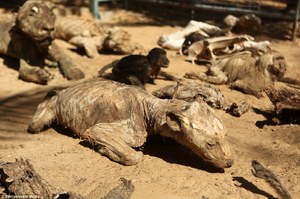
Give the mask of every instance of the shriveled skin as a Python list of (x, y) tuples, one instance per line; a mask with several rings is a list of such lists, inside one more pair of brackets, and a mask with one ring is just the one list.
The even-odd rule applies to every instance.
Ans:
[(287, 69), (287, 65), (284, 56), (276, 52), (272, 52), (264, 54), (257, 59), (247, 54), (242, 55), (238, 55), (223, 59), (213, 64), (209, 69), (206, 74), (199, 75), (194, 73), (186, 73), (185, 77), (195, 79), (199, 79), (210, 83), (217, 84), (227, 84), (231, 87), (235, 89), (240, 90), (248, 94), (254, 95), (258, 98), (262, 96), (261, 92), (273, 88), (274, 81), (283, 77)]
[(132, 42), (131, 35), (127, 32), (117, 27), (112, 28), (106, 31), (100, 24), (93, 20), (88, 19), (84, 19), (77, 17), (59, 17), (55, 25), (55, 38), (61, 39), (66, 41), (74, 45), (79, 48), (84, 48), (87, 56), (92, 58), (98, 55), (98, 51), (102, 51), (107, 52), (119, 54), (131, 54), (135, 50), (140, 48), (140, 46)]
[(143, 158), (143, 154), (134, 150), (132, 147), (138, 147), (144, 144), (148, 135), (159, 134), (163, 136), (172, 138), (191, 149), (196, 154), (205, 160), (220, 168), (224, 168), (232, 166), (233, 162), (228, 144), (225, 140), (226, 130), (221, 121), (206, 103), (199, 101), (188, 102), (180, 100), (165, 100), (157, 98), (145, 91), (137, 87), (130, 86), (111, 81), (97, 80), (93, 80), (88, 82), (79, 84), (68, 88), (62, 91), (58, 94), (47, 99), (39, 105), (28, 128), (29, 132), (36, 133), (40, 132), (44, 126), (56, 121), (60, 124), (71, 129), (75, 133), (83, 139), (100, 146), (99, 152), (104, 155), (115, 161), (125, 165), (133, 165), (139, 163)]
[(83, 72), (75, 66), (75, 65), (62, 51), (55, 43), (52, 43), (53, 39), (53, 35), (55, 18), (51, 8), (47, 3), (47, 2), (35, 0), (29, 0), (20, 8), (16, 17), (11, 19), (11, 21), (1, 22), (0, 27), (0, 53), (15, 58), (20, 59), (19, 75), (22, 80), (43, 84), (46, 84), (51, 78), (51, 76), (44, 68), (46, 58), (58, 62), (64, 76), (69, 79), (79, 79), (84, 77)]
[(152, 92), (153, 95), (159, 98), (166, 99), (179, 99), (187, 101), (192, 101), (196, 98), (194, 97), (199, 97), (203, 99), (207, 104), (213, 108), (222, 109), (225, 105), (225, 101), (224, 96), (219, 88), (215, 87), (210, 84), (206, 83), (199, 83), (195, 81), (191, 80), (182, 80), (184, 81), (179, 81), (175, 84), (173, 85), (169, 85), (159, 89)]
[(109, 29), (105, 38), (103, 42), (103, 48), (101, 49), (100, 50), (108, 52), (111, 52), (119, 54), (132, 54), (134, 51), (142, 48), (140, 45), (132, 42), (132, 39), (130, 34), (124, 30), (121, 29), (117, 27), (116, 27)]

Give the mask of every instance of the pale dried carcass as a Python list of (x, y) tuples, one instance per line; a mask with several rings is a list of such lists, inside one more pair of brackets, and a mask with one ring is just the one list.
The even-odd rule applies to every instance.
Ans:
[(197, 155), (219, 168), (224, 168), (232, 166), (233, 162), (228, 144), (225, 139), (226, 130), (222, 122), (205, 102), (196, 100), (192, 102), (188, 102), (181, 100), (168, 100), (160, 99), (137, 87), (118, 83), (113, 81), (97, 79), (70, 87), (47, 99), (39, 105), (28, 128), (29, 132), (36, 133), (40, 132), (46, 124), (48, 125), (55, 121), (65, 127), (69, 128), (82, 139), (86, 140), (96, 146), (100, 146), (98, 150), (100, 153), (119, 163), (126, 165), (133, 165), (139, 163), (143, 158), (143, 154), (133, 149), (141, 146), (145, 143), (148, 136), (156, 134), (173, 139), (189, 148)]
[(224, 96), (219, 88), (215, 87), (210, 84), (206, 83), (200, 83), (193, 80), (181, 80), (183, 81), (179, 81), (175, 84), (166, 86), (157, 90), (153, 91), (152, 94), (157, 97), (163, 99), (178, 99), (187, 101), (191, 101), (195, 100), (196, 97), (203, 98), (201, 99), (207, 103), (207, 104), (213, 108), (220, 109), (224, 107), (225, 105), (225, 100)]
[(198, 32), (202, 34), (202, 35), (206, 37), (210, 37), (210, 35), (215, 35), (219, 34), (219, 35), (223, 33), (222, 29), (216, 26), (208, 24), (203, 22), (191, 20), (187, 25), (187, 26), (180, 30), (176, 32), (167, 35), (163, 35), (159, 37), (158, 43), (161, 47), (172, 50), (179, 50), (182, 46), (185, 40), (185, 37), (194, 32)]
[(203, 39), (205, 40), (198, 41), (192, 44), (188, 47), (187, 52), (188, 59), (192, 61), (192, 62), (197, 61), (211, 62), (216, 60), (221, 59), (232, 56), (236, 54), (250, 54), (253, 56), (257, 56), (261, 55), (270, 51), (270, 41), (265, 41), (255, 42), (253, 37), (246, 35), (239, 35), (235, 36), (223, 36), (211, 38)]
[(257, 97), (262, 97), (262, 92), (268, 89), (273, 89), (275, 80), (280, 80), (284, 75), (287, 69), (287, 64), (283, 55), (277, 52), (271, 52), (262, 55), (258, 58), (252, 57), (252, 54), (244, 54), (236, 55), (216, 61), (212, 65), (205, 74), (203, 73), (200, 74), (192, 72), (186, 73), (185, 76), (186, 78), (197, 79), (211, 83), (216, 84), (228, 84), (232, 88), (242, 91), (248, 94), (254, 95)]
[(162, 99), (178, 99), (188, 101), (192, 101), (196, 98), (200, 98), (213, 108), (218, 109), (222, 109), (228, 113), (234, 116), (239, 117), (243, 114), (247, 112), (251, 107), (247, 102), (242, 102), (239, 106), (237, 103), (227, 104), (223, 95), (220, 89), (208, 83), (202, 83), (197, 81), (185, 79), (180, 79), (182, 80), (177, 80), (177, 83), (173, 85), (169, 85), (154, 91), (151, 93), (155, 96)]
[(95, 57), (99, 51), (103, 51), (115, 53), (120, 54), (130, 54), (132, 53), (141, 46), (133, 42), (130, 34), (126, 31), (118, 27), (114, 27), (107, 29), (103, 28), (100, 24), (93, 20), (89, 19), (84, 19), (77, 17), (59, 17), (55, 25), (55, 38), (61, 39), (66, 41), (80, 48), (84, 48), (85, 51), (88, 57)]

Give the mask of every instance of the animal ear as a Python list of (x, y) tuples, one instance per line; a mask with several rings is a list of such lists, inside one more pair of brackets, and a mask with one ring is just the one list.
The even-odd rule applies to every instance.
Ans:
[(172, 130), (177, 132), (180, 131), (181, 131), (181, 124), (180, 117), (174, 113), (168, 112), (166, 115), (166, 123), (171, 130), (172, 128)]

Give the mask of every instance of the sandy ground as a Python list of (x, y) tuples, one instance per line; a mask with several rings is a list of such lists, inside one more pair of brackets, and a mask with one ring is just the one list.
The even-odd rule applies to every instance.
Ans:
[[(266, 123), (266, 119), (262, 113), (272, 109), (272, 105), (266, 96), (260, 99), (230, 89), (225, 86), (220, 87), (227, 101), (240, 103), (245, 100), (254, 108), (239, 118), (234, 117), (222, 111), (217, 111), (228, 130), (227, 138), (231, 146), (234, 155), (235, 165), (221, 173), (205, 164), (189, 151), (181, 146), (153, 142), (147, 144), (144, 150), (145, 160), (136, 166), (123, 166), (114, 162), (83, 145), (79, 139), (71, 136), (63, 129), (59, 128), (55, 130), (51, 128), (39, 134), (33, 135), (26, 132), (27, 126), (39, 102), (41, 102), (47, 91), (53, 88), (75, 83), (66, 81), (56, 69), (50, 69), (56, 78), (49, 82), (49, 86), (42, 86), (32, 83), (25, 82), (18, 79), (18, 72), (13, 65), (9, 67), (1, 57), (0, 62), (0, 161), (13, 161), (17, 158), (29, 159), (36, 171), (49, 183), (59, 189), (75, 192), (87, 198), (99, 198), (120, 182), (119, 178), (124, 177), (133, 181), (135, 188), (132, 199), (147, 199), (162, 198), (166, 199), (219, 198), (275, 198), (279, 195), (266, 182), (253, 176), (251, 172), (251, 162), (254, 158), (272, 170), (280, 179), (293, 198), (300, 198), (300, 126), (289, 124), (273, 126)], [(156, 26), (152, 25), (133, 25), (122, 26), (132, 35), (135, 41), (141, 44), (144, 48), (144, 53), (155, 46), (160, 35), (170, 33), (181, 28), (167, 25)], [(56, 41), (86, 74), (87, 78), (95, 77), (99, 68), (120, 57), (119, 55), (106, 55), (100, 54), (95, 59), (90, 59), (73, 51), (74, 47), (63, 41)], [(299, 79), (300, 75), (300, 49), (299, 40), (295, 43), (284, 41), (272, 40), (273, 48), (284, 53), (289, 64), (287, 75)], [(189, 71), (205, 71), (205, 66), (193, 65), (171, 50), (167, 52), (171, 63), (167, 71), (181, 75)], [(158, 79), (155, 85), (146, 85), (147, 90), (152, 91), (165, 85), (172, 84), (172, 82)]]

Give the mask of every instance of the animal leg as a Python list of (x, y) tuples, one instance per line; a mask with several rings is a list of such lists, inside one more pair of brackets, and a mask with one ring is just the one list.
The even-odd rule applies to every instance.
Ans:
[(19, 78), (25, 81), (38, 83), (41, 84), (46, 85), (48, 81), (52, 78), (51, 74), (45, 70), (40, 68), (41, 67), (37, 67), (29, 65), (26, 61), (21, 59), (20, 62), (19, 74)]
[(67, 78), (69, 80), (78, 80), (84, 78), (85, 75), (84, 74), (79, 68), (75, 67), (73, 63), (69, 60), (67, 59), (63, 59), (57, 62), (59, 62), (60, 69), (62, 72), (63, 76)]
[(28, 126), (28, 130), (27, 131), (31, 133), (39, 133), (44, 127), (44, 126), (48, 125), (56, 118), (55, 114), (55, 110), (56, 96), (52, 96), (51, 98), (45, 99), (45, 101), (38, 105), (38, 107), (33, 117), (31, 122)]
[[(84, 139), (88, 141), (93, 144), (96, 144), (100, 146), (98, 152), (105, 156), (106, 156), (115, 161), (124, 165), (134, 165), (142, 161), (143, 157), (142, 152), (136, 151), (127, 144), (130, 139), (130, 127), (124, 123), (120, 122), (121, 123), (100, 123), (86, 130), (81, 136)], [(121, 134), (117, 134), (116, 132), (121, 132)]]
[(230, 84), (230, 86), (231, 88), (239, 90), (245, 93), (253, 95), (257, 97), (258, 98), (259, 98), (263, 97), (262, 93), (258, 90), (254, 88), (252, 88), (248, 83), (247, 85), (244, 81), (238, 80)]
[(144, 85), (136, 76), (132, 75), (131, 75), (127, 77), (127, 80), (131, 83), (129, 84), (137, 86), (145, 90), (145, 86)]
[[(102, 38), (94, 37), (88, 37), (78, 36), (71, 38), (69, 42), (74, 45), (78, 47), (82, 47), (84, 48), (86, 53), (88, 57), (92, 58), (97, 56), (98, 54), (98, 48), (101, 49), (100, 48), (99, 46), (103, 47), (102, 46), (103, 39)], [(98, 46), (97, 48), (97, 44)]]
[(219, 67), (213, 67), (212, 65), (211, 69), (210, 67), (207, 73), (207, 77), (206, 82), (208, 82), (214, 84), (224, 84), (226, 83), (228, 79), (226, 75), (225, 75), (223, 71), (221, 71)]
[(84, 73), (78, 68), (76, 66), (71, 60), (69, 57), (65, 55), (65, 54), (54, 42), (49, 50), (49, 55), (50, 55), (52, 60), (56, 60), (59, 64), (60, 69), (63, 75), (69, 80), (76, 80), (84, 78)]
[(186, 78), (192, 79), (196, 79), (210, 83), (215, 84), (224, 84), (226, 83), (228, 78), (227, 77), (223, 72), (216, 68), (214, 69), (209, 69), (208, 73), (206, 74), (201, 74), (193, 72), (186, 73), (184, 76)]

